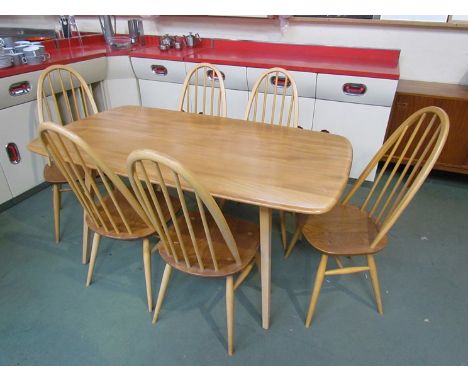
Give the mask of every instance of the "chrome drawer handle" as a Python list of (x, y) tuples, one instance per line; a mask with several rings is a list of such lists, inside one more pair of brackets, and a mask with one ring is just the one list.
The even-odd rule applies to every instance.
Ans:
[[(217, 76), (216, 72), (211, 69), (207, 71), (207, 76), (210, 80), (219, 81), (218, 74)], [(221, 75), (223, 80), (225, 80), (225, 76), (224, 72), (220, 71)]]
[(18, 148), (16, 144), (12, 142), (10, 142), (5, 146), (9, 159), (12, 164), (16, 164), (20, 163), (21, 159), (20, 153)]
[(269, 78), (272, 85), (280, 87), (290, 87), (291, 85), (291, 81), (285, 77), (275, 76), (273, 76)]
[(152, 72), (157, 75), (160, 76), (166, 76), (168, 73), (168, 71), (166, 67), (162, 65), (152, 65), (151, 68)]
[(367, 89), (366, 85), (361, 83), (345, 83), (342, 88), (343, 92), (345, 95), (356, 96), (363, 95), (366, 93)]
[(9, 90), (9, 94), (12, 96), (18, 96), (29, 93), (31, 90), (31, 86), (29, 82), (30, 81), (21, 81), (23, 82), (18, 82), (11, 85), (10, 84)]

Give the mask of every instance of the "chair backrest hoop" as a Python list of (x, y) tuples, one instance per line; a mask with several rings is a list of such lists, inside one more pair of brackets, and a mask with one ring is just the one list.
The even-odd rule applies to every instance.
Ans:
[[(291, 73), (282, 68), (276, 67), (263, 72), (256, 81), (252, 89), (252, 92), (247, 105), (244, 119), (283, 126), (292, 127), (298, 127), (298, 95), (296, 83)], [(258, 99), (261, 92), (263, 95), (263, 103), (258, 108)], [(266, 120), (267, 108), (271, 108), (270, 118)], [(287, 107), (286, 98), (290, 96), (289, 107)], [(276, 104), (279, 100), (280, 106), (276, 110)], [(269, 93), (270, 85), (273, 92)], [(289, 91), (292, 95), (286, 95)], [(257, 118), (257, 110), (259, 113)]]
[[(226, 95), (223, 74), (214, 65), (207, 63), (201, 63), (194, 66), (185, 77), (181, 94), (178, 106), (178, 110), (193, 113), (198, 113), (223, 117), (226, 117), (227, 113)], [(199, 99), (199, 90), (202, 90), (202, 100)], [(193, 95), (190, 93), (191, 85), (194, 85)], [(199, 72), (202, 72), (202, 77), (200, 82)], [(216, 97), (218, 103), (215, 105)]]
[[(123, 182), (101, 159), (84, 140), (66, 128), (51, 122), (44, 122), (39, 125), (39, 135), (42, 142), (49, 155), (62, 173), (82, 206), (95, 225), (107, 232), (115, 234), (132, 234), (132, 228), (127, 216), (125, 216), (116, 195), (116, 191), (122, 195), (142, 220), (150, 227), (150, 223), (140, 205), (128, 188)], [(106, 192), (101, 191), (96, 182), (96, 178), (93, 174), (91, 168), (99, 174)], [(106, 196), (110, 197), (112, 202), (101, 203)], [(111, 214), (109, 207), (117, 213)], [(85, 179), (81, 176), (84, 171)]]
[[(133, 151), (127, 159), (127, 168), (131, 184), (136, 196), (161, 239), (169, 255), (173, 257), (176, 262), (182, 261), (187, 268), (197, 267), (203, 270), (206, 266), (213, 266), (214, 270), (218, 270), (218, 260), (213, 248), (210, 231), (207, 224), (207, 219), (205, 215), (205, 208), (207, 209), (218, 228), (232, 256), (233, 261), (240, 266), (241, 261), (235, 240), (223, 214), (213, 197), (188, 169), (179, 162), (169, 156), (153, 150), (142, 149)], [(153, 189), (149, 184), (149, 178), (147, 170), (151, 164), (158, 175), (158, 183), (164, 195), (166, 205), (172, 210), (172, 203), (168, 195), (167, 186), (177, 189), (177, 193), (182, 209), (191, 239), (191, 244), (197, 256), (198, 263), (191, 263), (186, 256), (185, 243), (181, 240), (179, 226), (175, 215), (171, 211), (172, 223), (178, 236), (178, 242), (181, 248), (182, 256), (174, 250), (175, 245), (168, 233), (168, 228), (162, 218), (161, 207), (155, 195), (151, 195), (152, 201), (143, 192), (143, 184), (148, 189)], [(195, 195), (199, 212), (202, 220), (206, 241), (210, 250), (212, 263), (208, 264), (204, 263), (199, 256), (196, 240), (180, 181), (181, 178), (184, 183)], [(168, 173), (172, 173), (174, 180), (169, 179)], [(164, 178), (162, 174), (165, 170), (169, 170)], [(140, 169), (140, 177), (138, 173), (137, 165)], [(142, 162), (146, 162), (147, 166)]]
[[(92, 93), (83, 77), (74, 69), (66, 65), (52, 65), (45, 69), (41, 74), (38, 80), (37, 94), (39, 123), (49, 121), (64, 125), (68, 122), (74, 121), (98, 112)], [(65, 110), (59, 106), (59, 100), (56, 95), (61, 95)], [(52, 98), (54, 110), (52, 111), (47, 100), (49, 96)], [(54, 120), (53, 113), (58, 120)]]
[[(439, 107), (431, 106), (419, 110), (407, 118), (392, 134), (384, 143), (380, 150), (374, 156), (343, 200), (343, 204), (347, 204), (364, 182), (373, 169), (377, 167), (379, 162), (383, 162), (361, 208), (370, 212), (370, 215), (378, 214), (375, 218), (380, 227), (379, 232), (373, 241), (371, 247), (375, 247), (389, 231), (420, 188), (432, 169), (442, 150), (447, 138), (450, 124), (447, 113)], [(388, 178), (384, 174), (392, 162), (393, 168)], [(400, 169), (399, 175), (395, 177)]]

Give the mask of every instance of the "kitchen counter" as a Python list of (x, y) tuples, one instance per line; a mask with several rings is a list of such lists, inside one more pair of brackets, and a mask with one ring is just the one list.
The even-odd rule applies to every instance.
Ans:
[(159, 38), (155, 36), (146, 36), (146, 45), (126, 50), (110, 50), (106, 45), (102, 35), (91, 35), (82, 37), (83, 43), (82, 47), (76, 38), (69, 40), (53, 40), (45, 42), (46, 51), (51, 55), (50, 60), (38, 65), (23, 65), (4, 69), (0, 69), (0, 78), (40, 70), (54, 64), (65, 64), (107, 56), (124, 56), (170, 60), (174, 61), (205, 62), (216, 64), (265, 68), (280, 66), (288, 70), (391, 79), (399, 79), (399, 50), (339, 47), (310, 45), (299, 45), (259, 42), (203, 39), (202, 44), (196, 48), (176, 50), (161, 51), (158, 46)]

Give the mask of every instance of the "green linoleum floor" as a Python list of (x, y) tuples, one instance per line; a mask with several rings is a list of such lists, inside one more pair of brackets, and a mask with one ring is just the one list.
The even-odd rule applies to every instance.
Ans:
[[(376, 312), (370, 280), (363, 274), (326, 278), (312, 327), (307, 330), (303, 324), (319, 256), (304, 242), (300, 242), (289, 259), (283, 260), (278, 228), (278, 216), (274, 215), (272, 275), (271, 329), (261, 329), (260, 279), (256, 270), (236, 292), (235, 319), (235, 356), (229, 357), (226, 351), (226, 337), (224, 280), (206, 280), (174, 272), (157, 326), (151, 324), (152, 315), (147, 311), (140, 241), (130, 242), (102, 240), (92, 286), (85, 288), (87, 267), (81, 264), (82, 213), (73, 195), (67, 192), (63, 198), (61, 244), (54, 244), (52, 232), (51, 191), (48, 187), (0, 214), (0, 365), (467, 365), (468, 361), (468, 185), (466, 178), (435, 175), (429, 179), (391, 232), (388, 247), (376, 257), (383, 296), (384, 316)], [(256, 208), (229, 202), (225, 211), (254, 220), (258, 219)], [(164, 265), (156, 253), (153, 257), (153, 288), (156, 296)]]

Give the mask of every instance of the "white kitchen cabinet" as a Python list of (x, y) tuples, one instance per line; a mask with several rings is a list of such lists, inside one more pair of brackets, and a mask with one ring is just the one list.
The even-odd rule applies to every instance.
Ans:
[(138, 82), (133, 71), (130, 57), (126, 56), (112, 56), (107, 58), (107, 73), (104, 82), (104, 86), (106, 97), (106, 102), (107, 108), (112, 108), (124, 105), (140, 105), (141, 103)]
[[(375, 154), (380, 148), (384, 140), (385, 133), (390, 111), (390, 107), (331, 101), (317, 99), (315, 104), (314, 125), (314, 130), (319, 131), (325, 130), (330, 133), (344, 136), (351, 142), (353, 150), (353, 159), (350, 177), (357, 178)], [(375, 170), (369, 174), (367, 180), (373, 181), (375, 176)]]
[[(296, 84), (298, 95), (298, 107), (299, 111), (298, 124), (301, 128), (309, 130), (313, 129), (313, 118), (315, 106), (316, 85), (317, 79), (317, 74), (312, 72), (308, 72), (288, 71), (293, 78)], [(259, 68), (253, 68), (247, 67), (247, 78), (249, 90), (252, 90), (257, 80), (267, 69)], [(292, 94), (291, 87), (285, 90), (287, 95), (285, 102), (285, 110), (289, 112), (290, 99), (292, 98), (288, 97)], [(274, 82), (268, 85), (268, 90), (271, 95), (274, 91)], [(258, 101), (260, 106), (264, 96), (260, 93), (265, 90), (261, 87)], [(279, 110), (281, 102), (281, 97), (278, 97), (277, 103), (274, 110)], [(268, 111), (266, 120), (267, 122), (271, 114), (271, 111)], [(277, 91), (282, 94), (282, 90), (281, 89)], [(287, 120), (287, 116), (285, 116), (283, 120)]]
[[(350, 140), (353, 148), (353, 161), (350, 174), (351, 178), (357, 178), (368, 163), (383, 144), (392, 104), (395, 94), (398, 81), (386, 79), (351, 76), (323, 74), (318, 74), (317, 79), (316, 100), (313, 129), (317, 131), (326, 131), (344, 136)], [(375, 176), (375, 170), (368, 175), (367, 180), (373, 181)]]
[(155, 59), (139, 58), (131, 58), (131, 63), (139, 85), (142, 106), (160, 108), (172, 110), (176, 110), (178, 105), (179, 99), (182, 89), (182, 85), (186, 75), (185, 63), (182, 61), (176, 61)]
[[(227, 118), (240, 119), (244, 119), (245, 111), (247, 105), (249, 96), (248, 92), (247, 73), (247, 67), (226, 65), (214, 65), (222, 74), (226, 92), (227, 114)], [(186, 62), (186, 72), (188, 73), (197, 64), (192, 62)], [(212, 86), (209, 79), (206, 86)], [(194, 84), (194, 80), (190, 83)], [(214, 84), (217, 84), (216, 80)]]
[[(0, 79), (0, 164), (2, 170), (0, 174), (0, 203), (17, 196), (43, 182), (43, 169), (46, 162), (45, 158), (31, 152), (27, 148), (27, 144), (38, 136), (37, 101), (37, 84), (41, 71), (20, 74)], [(73, 68), (79, 72), (88, 84), (92, 84), (93, 90), (97, 90), (106, 76), (107, 68), (107, 57), (103, 57), (69, 64)], [(19, 154), (16, 158), (12, 158), (12, 154), (16, 149)], [(14, 149), (8, 152), (7, 145)], [(96, 94), (100, 105), (100, 94)], [(6, 178), (6, 183), (2, 180)]]
[[(298, 97), (298, 127), (308, 130), (313, 130), (313, 120), (315, 105), (315, 98)], [(283, 117), (283, 124), (285, 125), (287, 122), (291, 97), (287, 96), (285, 98)], [(276, 121), (279, 121), (279, 111), (281, 107), (281, 97), (277, 97), (276, 103), (275, 110)], [(265, 122), (269, 123), (271, 116), (272, 111), (272, 107), (266, 109), (265, 116)], [(263, 105), (263, 101), (264, 97), (262, 93), (258, 93), (258, 106), (261, 110), (260, 106)], [(261, 122), (261, 116), (260, 111), (257, 111), (257, 121)], [(252, 94), (250, 91), (249, 98)], [(253, 113), (252, 109), (250, 113)]]
[(0, 166), (0, 204), (5, 202), (11, 199), (12, 197), (11, 191), (8, 184), (6, 177), (5, 177), (3, 169), (1, 165)]
[[(43, 176), (43, 169), (45, 162), (44, 158), (27, 150), (27, 144), (37, 137), (37, 101), (32, 101), (0, 110), (0, 119), (2, 122), (0, 126), (0, 163), (7, 181), (13, 197), (17, 196), (44, 181)], [(5, 147), (11, 143), (16, 145), (20, 156), (17, 163), (12, 163)]]
[[(248, 99), (248, 92), (239, 90), (225, 89), (226, 99), (227, 117), (235, 119), (243, 119)], [(214, 90), (213, 113), (211, 113), (211, 88), (206, 88), (206, 99), (205, 106), (206, 114), (218, 115), (219, 90)], [(203, 106), (202, 107), (203, 98), (203, 87), (199, 86), (198, 89), (198, 110), (202, 112)], [(191, 100), (194, 102), (194, 96), (195, 86), (190, 85)], [(180, 93), (177, 98), (177, 105), (179, 101)], [(182, 107), (186, 110), (186, 104)], [(182, 87), (180, 91), (182, 91)]]
[(227, 116), (228, 118), (239, 119), (244, 119), (245, 111), (247, 106), (248, 100), (249, 95), (247, 91), (238, 90), (226, 89)]
[(177, 110), (179, 99), (182, 89), (182, 84), (166, 82), (162, 82), (146, 80), (139, 80), (139, 84), (142, 106), (159, 108), (173, 110)]

